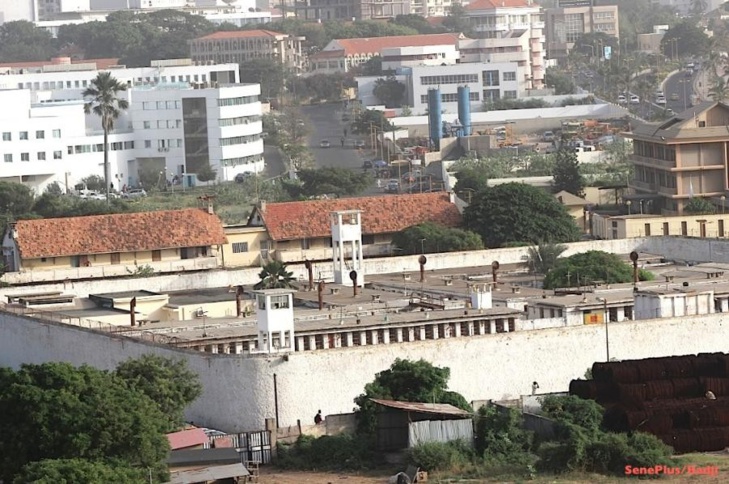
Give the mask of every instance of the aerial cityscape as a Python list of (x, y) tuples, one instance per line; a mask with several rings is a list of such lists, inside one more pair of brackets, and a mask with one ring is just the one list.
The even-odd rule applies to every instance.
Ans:
[(350, 484), (450, 482), (613, 482), (644, 476), (723, 483), (729, 474), (729, 170), (729, 4), (716, 0), (303, 0), (12, 0), (0, 4), (0, 238), (0, 483), (204, 483), (327, 484), (344, 478)]

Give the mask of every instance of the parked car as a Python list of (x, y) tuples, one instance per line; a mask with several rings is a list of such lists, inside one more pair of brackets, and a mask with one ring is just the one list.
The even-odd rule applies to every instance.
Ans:
[(670, 100), (673, 101), (677, 101), (679, 100), (679, 96), (678, 93), (672, 93), (670, 96)]
[(388, 163), (384, 160), (376, 160), (373, 162), (373, 166), (378, 169), (386, 168), (388, 167)]
[(619, 104), (623, 104), (627, 102), (626, 96), (622, 94), (620, 94), (619, 96), (618, 94), (617, 100)]
[(660, 96), (656, 98), (656, 104), (660, 105), (664, 105), (666, 104), (666, 100), (665, 97), (661, 96)]
[(388, 182), (388, 183), (385, 190), (387, 193), (398, 193), (400, 189), (400, 183), (397, 179), (393, 179)]
[(320, 147), (323, 148), (330, 148), (331, 144), (328, 140), (322, 140), (320, 143)]
[(147, 196), (147, 194), (145, 190), (140, 188), (135, 188), (137, 189), (130, 189), (122, 194), (122, 198), (129, 199), (142, 198)]
[(555, 135), (553, 131), (545, 131), (542, 136), (542, 140), (545, 142), (551, 142), (555, 140)]
[(363, 168), (364, 170), (368, 170), (373, 168), (373, 162), (370, 160), (365, 160), (363, 163)]
[(357, 147), (358, 149), (362, 148), (365, 148), (365, 141), (363, 140), (355, 140), (354, 144), (356, 149)]
[(640, 104), (640, 100), (639, 96), (635, 95), (631, 95), (630, 98), (630, 103), (633, 104)]

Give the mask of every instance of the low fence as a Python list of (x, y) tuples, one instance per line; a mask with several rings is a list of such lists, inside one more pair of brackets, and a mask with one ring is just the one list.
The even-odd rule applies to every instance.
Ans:
[(340, 435), (346, 433), (354, 433), (356, 426), (355, 413), (348, 413), (346, 414), (339, 414), (327, 415), (320, 424), (302, 425), (300, 420), (293, 426), (283, 427), (276, 429), (277, 442), (288, 444), (295, 442), (299, 436), (304, 435), (315, 437)]

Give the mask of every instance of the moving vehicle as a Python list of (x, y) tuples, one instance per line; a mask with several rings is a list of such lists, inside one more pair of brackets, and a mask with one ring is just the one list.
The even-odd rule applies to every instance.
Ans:
[(397, 179), (393, 179), (388, 182), (388, 183), (385, 190), (387, 193), (398, 193), (400, 188), (400, 183)]
[(355, 140), (355, 148), (365, 148), (365, 141), (363, 140)]
[(623, 104), (627, 102), (625, 95), (621, 94), (617, 97), (617, 99), (618, 103)]
[(328, 140), (322, 140), (320, 143), (320, 147), (323, 148), (330, 148), (331, 144)]
[(545, 131), (542, 136), (542, 140), (546, 142), (551, 142), (555, 140), (555, 136), (553, 131)]
[(656, 104), (660, 105), (664, 105), (666, 104), (666, 100), (665, 97), (661, 96), (660, 96), (656, 98)]
[(679, 99), (679, 95), (676, 93), (672, 93), (670, 96), (670, 100), (673, 101), (678, 101)]
[(633, 104), (640, 104), (640, 100), (639, 96), (635, 95), (631, 95), (630, 98), (630, 103)]

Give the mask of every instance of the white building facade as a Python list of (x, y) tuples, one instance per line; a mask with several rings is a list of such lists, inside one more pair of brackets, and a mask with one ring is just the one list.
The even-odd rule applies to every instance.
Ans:
[[(109, 159), (113, 186), (117, 189), (138, 186), (140, 170), (154, 170), (167, 180), (181, 177), (189, 184), (195, 184), (194, 174), (208, 163), (216, 172), (218, 181), (232, 181), (238, 173), (261, 172), (264, 168), (261, 113), (260, 86), (256, 84), (237, 84), (238, 74), (236, 65), (180, 66), (167, 69), (148, 68), (111, 70), (113, 76), (131, 87), (123, 94), (131, 105), (115, 123), (115, 128), (109, 137)], [(24, 183), (41, 193), (46, 186), (54, 182), (69, 190), (84, 177), (91, 175), (103, 176), (103, 134), (98, 116), (84, 115), (82, 92), (99, 71), (74, 71), (1, 76), (0, 101), (4, 108), (0, 114), (0, 155), (2, 159), (0, 179)]]
[(389, 70), (396, 70), (406, 67), (429, 66), (452, 65), (458, 63), (460, 56), (459, 52), (455, 45), (434, 45), (430, 46), (396, 47), (382, 49), (380, 56), (382, 60), (382, 69), (386, 71)]

